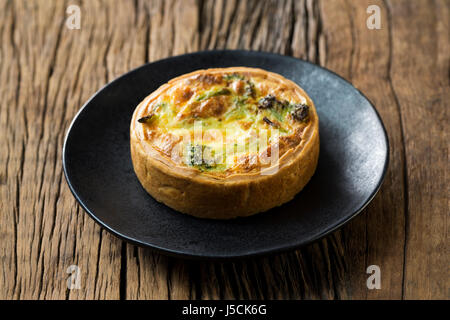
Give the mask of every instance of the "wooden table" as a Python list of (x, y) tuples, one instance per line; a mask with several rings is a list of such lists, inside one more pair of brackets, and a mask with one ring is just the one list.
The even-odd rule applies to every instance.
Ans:
[[(0, 0), (0, 286), (0, 298), (5, 299), (324, 299), (449, 299), (448, 178), (449, 33), (449, 1), (394, 0), (250, 1), (196, 1), (192, 0), (170, 1), (12, 1)], [(150, 61), (187, 52), (218, 48), (263, 50), (302, 58), (329, 68), (350, 81), (374, 102), (383, 119), (389, 135), (391, 149), (389, 170), (380, 192), (363, 213), (340, 230), (320, 241), (299, 250), (279, 255), (232, 262), (185, 261), (167, 257), (123, 242), (99, 227), (77, 204), (64, 179), (61, 164), (63, 139), (73, 117), (85, 101), (103, 85), (129, 70)], [(368, 265), (379, 265), (381, 273), (381, 289), (369, 290), (366, 285)], [(79, 5), (81, 10), (81, 29), (68, 29), (66, 8), (71, 4)], [(366, 21), (370, 14), (365, 11), (373, 3), (381, 9), (381, 29), (368, 29)], [(79, 267), (80, 289), (67, 289), (68, 269), (72, 264)]]

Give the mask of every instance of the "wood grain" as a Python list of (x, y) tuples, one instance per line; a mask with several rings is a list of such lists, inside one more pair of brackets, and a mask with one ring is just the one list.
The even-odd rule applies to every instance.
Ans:
[[(0, 299), (380, 299), (448, 299), (448, 196), (449, 192), (448, 165), (449, 37), (449, 1), (365, 0), (312, 0), (256, 1), (221, 0), (119, 1), (98, 0), (90, 1), (0, 0), (0, 241)], [(64, 181), (61, 164), (63, 139), (72, 119), (83, 103), (103, 85), (127, 71), (147, 62), (182, 53), (221, 48), (263, 50), (303, 58), (331, 69), (353, 83), (375, 104), (386, 126), (391, 146), (389, 169), (380, 192), (362, 214), (338, 231), (315, 243), (299, 250), (272, 256), (226, 262), (187, 261), (167, 257), (123, 242), (98, 227), (77, 204)], [(81, 30), (71, 30), (65, 26), (66, 8), (70, 3), (81, 7)], [(382, 276), (382, 290), (368, 290), (366, 268), (371, 264), (380, 265)], [(370, 30), (366, 27), (367, 7), (374, 4), (381, 8), (381, 30)], [(81, 272), (81, 289), (67, 290), (68, 270), (69, 265), (78, 265)]]

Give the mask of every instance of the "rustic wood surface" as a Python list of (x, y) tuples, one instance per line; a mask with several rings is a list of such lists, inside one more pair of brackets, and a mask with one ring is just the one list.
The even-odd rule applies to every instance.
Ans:
[[(16, 1), (0, 0), (0, 299), (379, 299), (449, 299), (448, 174), (449, 34), (449, 0), (402, 0), (240, 1), (234, 0), (126, 1), (99, 0), (89, 1)], [(96, 225), (77, 204), (64, 180), (61, 163), (63, 139), (72, 119), (83, 103), (102, 86), (128, 70), (150, 61), (182, 53), (218, 48), (263, 50), (303, 58), (331, 69), (350, 81), (373, 101), (381, 115), (388, 131), (391, 148), (389, 171), (380, 192), (363, 213), (340, 230), (320, 241), (299, 250), (279, 255), (231, 262), (185, 261), (164, 256), (123, 242)], [(71, 30), (66, 27), (66, 9), (72, 3), (81, 7), (81, 30)], [(366, 27), (367, 7), (373, 3), (381, 7), (381, 30), (370, 30)], [(366, 268), (372, 264), (381, 266), (381, 290), (368, 290)], [(81, 288), (73, 291), (67, 288), (67, 268), (71, 265), (80, 266)]]

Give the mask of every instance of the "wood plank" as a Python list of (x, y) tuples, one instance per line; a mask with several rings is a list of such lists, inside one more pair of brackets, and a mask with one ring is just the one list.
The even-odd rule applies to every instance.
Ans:
[[(343, 229), (346, 239), (346, 257), (353, 280), (349, 282), (354, 298), (383, 299), (402, 299), (402, 281), (405, 214), (406, 210), (404, 196), (404, 174), (405, 170), (403, 140), (399, 112), (394, 93), (391, 87), (389, 75), (391, 62), (389, 30), (389, 25), (386, 8), (383, 1), (368, 1), (351, 1), (347, 3), (349, 18), (352, 22), (351, 60), (349, 74), (349, 80), (367, 96), (375, 105), (383, 120), (388, 134), (390, 145), (390, 162), (384, 183), (379, 193), (367, 208), (361, 217), (357, 218), (348, 227)], [(370, 265), (376, 265), (380, 267), (381, 273), (381, 290), (368, 290), (364, 283), (367, 278), (366, 269)], [(368, 16), (366, 9), (371, 5), (378, 5), (381, 9), (382, 28), (378, 30), (367, 29), (366, 22)], [(356, 263), (350, 261), (356, 257), (360, 261)], [(329, 50), (333, 52), (332, 45)], [(336, 34), (340, 29), (335, 29)]]
[[(2, 244), (0, 248), (0, 261), (1, 265), (0, 280), (0, 299), (13, 299), (18, 297), (20, 293), (16, 290), (18, 281), (17, 276), (17, 227), (18, 213), (17, 206), (19, 202), (18, 195), (20, 176), (16, 174), (22, 168), (23, 138), (14, 136), (17, 129), (24, 131), (25, 123), (24, 117), (13, 118), (16, 114), (16, 108), (10, 108), (11, 104), (16, 106), (19, 95), (19, 88), (20, 77), (18, 61), (12, 58), (18, 53), (14, 43), (14, 17), (10, 3), (3, 0), (0, 4), (0, 19), (4, 22), (1, 26), (0, 39), (1, 43), (0, 52), (0, 79), (1, 87), (0, 94), (2, 103), (0, 105), (0, 141), (4, 142), (0, 144), (0, 209), (2, 222), (0, 226), (0, 237)], [(13, 128), (10, 119), (16, 119)]]
[[(1, 185), (2, 211), (7, 217), (0, 226), (1, 236), (16, 239), (1, 252), (2, 270), (0, 281), (3, 288), (0, 292), (1, 298), (50, 299), (91, 299), (96, 298), (119, 299), (119, 290), (122, 242), (99, 228), (77, 205), (62, 176), (61, 155), (63, 138), (71, 120), (82, 104), (100, 87), (110, 79), (107, 60), (109, 50), (114, 47), (114, 40), (104, 41), (110, 36), (109, 21), (118, 13), (104, 2), (89, 2), (82, 5), (82, 29), (70, 30), (64, 26), (68, 3), (60, 1), (13, 1), (2, 1), (1, 5), (7, 22), (2, 30), (2, 56), (8, 63), (1, 63), (1, 83), (8, 83), (8, 89), (1, 91), (3, 101), (10, 102), (2, 105), (1, 120), (4, 125), (0, 129), (2, 143), (2, 163), (7, 163), (1, 174), (7, 183)], [(73, 264), (79, 265), (81, 273), (81, 290), (67, 291), (67, 267)], [(128, 61), (117, 74), (126, 70), (132, 65)], [(128, 6), (133, 3), (123, 2), (119, 5)], [(129, 8), (123, 8), (125, 12), (135, 12)], [(129, 50), (133, 39), (126, 35), (130, 39)]]
[(448, 70), (449, 70), (449, 1), (388, 1), (390, 27), (390, 34), (392, 41), (392, 63), (390, 73), (393, 88), (400, 108), (406, 155), (407, 173), (407, 202), (408, 214), (406, 218), (406, 250), (403, 293), (405, 299), (448, 299), (448, 289), (450, 285), (448, 274), (449, 257), (448, 236), (449, 225), (448, 214), (448, 196), (449, 192), (448, 167), (448, 102), (450, 98)]
[[(449, 280), (445, 273), (448, 263), (448, 143), (446, 103), (449, 99), (448, 18), (450, 2), (443, 0), (433, 2), (411, 1), (285, 0), (281, 1), (189, 0), (115, 1), (113, 6), (109, 0), (82, 1), (0, 1), (0, 142), (0, 209), (2, 220), (0, 227), (0, 299), (120, 299), (299, 299), (448, 298)], [(364, 212), (339, 231), (305, 248), (283, 254), (231, 262), (199, 262), (171, 258), (123, 242), (98, 227), (76, 203), (62, 176), (61, 157), (63, 138), (74, 115), (85, 101), (103, 85), (125, 72), (146, 62), (186, 52), (216, 48), (264, 50), (303, 58), (327, 67), (351, 81), (373, 101), (385, 123), (391, 144), (390, 165), (381, 191)], [(64, 26), (68, 4), (79, 4), (82, 11), (81, 30), (70, 30)], [(367, 290), (365, 269), (372, 264), (380, 265), (382, 275), (382, 290)], [(382, 30), (367, 30), (366, 25), (366, 8), (373, 4), (381, 6)], [(81, 271), (81, 290), (67, 290), (67, 266), (78, 265)]]

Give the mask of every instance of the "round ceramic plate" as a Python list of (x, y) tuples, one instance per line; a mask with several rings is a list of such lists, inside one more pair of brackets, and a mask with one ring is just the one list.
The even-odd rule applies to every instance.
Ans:
[[(355, 216), (371, 201), (380, 187), (388, 164), (389, 147), (386, 133), (380, 117), (366, 97), (348, 82), (330, 71), (302, 60), (268, 53), (241, 51), (207, 51), (173, 57), (142, 66), (118, 78), (97, 92), (82, 108), (73, 121), (65, 139), (63, 154), (63, 167), (68, 184), (76, 199), (92, 218), (112, 233), (128, 241), (177, 256), (221, 259), (258, 255), (293, 249), (318, 239), (338, 228)], [(257, 215), (225, 221), (199, 219), (177, 212), (153, 199), (142, 187), (134, 173), (130, 156), (129, 129), (132, 113), (139, 102), (158, 87), (174, 77), (199, 69), (232, 66), (256, 67), (278, 73), (300, 85), (314, 101), (320, 120), (320, 155), (316, 173), (304, 189), (289, 203)]]

